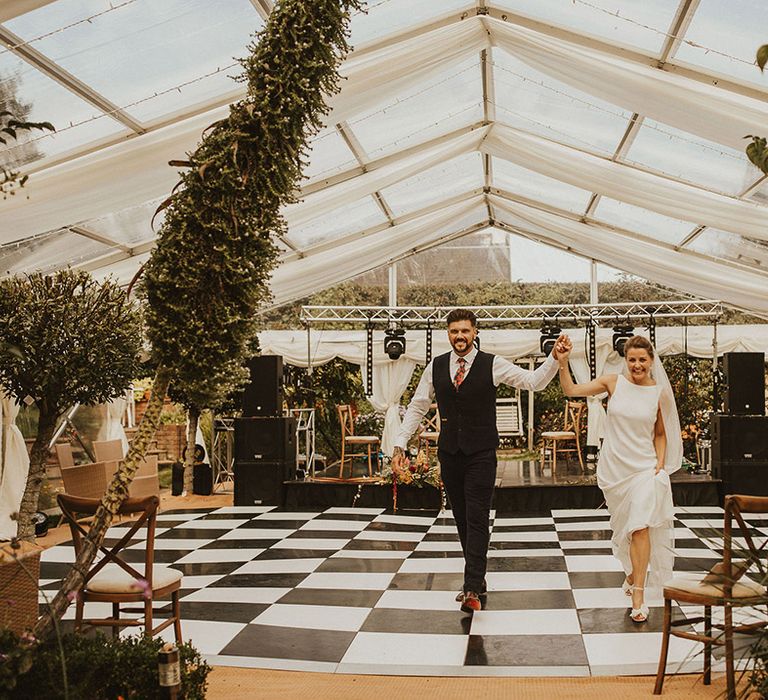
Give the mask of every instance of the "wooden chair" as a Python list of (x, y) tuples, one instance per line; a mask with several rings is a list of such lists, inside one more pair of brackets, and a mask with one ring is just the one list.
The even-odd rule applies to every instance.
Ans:
[[(710, 685), (712, 645), (725, 646), (727, 700), (736, 700), (734, 665), (734, 633), (754, 633), (768, 625), (765, 619), (750, 623), (733, 625), (733, 608), (764, 605), (768, 602), (765, 585), (744, 577), (750, 567), (757, 565), (763, 581), (766, 573), (764, 563), (768, 538), (762, 535), (763, 543), (757, 548), (750, 533), (750, 527), (742, 518), (743, 513), (768, 513), (768, 497), (729, 495), (724, 499), (723, 559), (707, 574), (682, 574), (665, 583), (663, 591), (665, 605), (661, 649), (654, 694), (661, 695), (665, 675), (670, 635), (704, 643), (704, 685)], [(698, 605), (704, 608), (704, 616), (671, 621), (672, 601), (687, 605)], [(733, 519), (738, 525), (737, 535), (744, 538), (746, 549), (733, 551)], [(724, 623), (712, 623), (712, 607), (724, 607)], [(675, 629), (681, 626), (688, 627), (704, 622), (704, 633)], [(713, 636), (712, 628), (723, 631), (721, 635)], [(740, 559), (739, 563), (734, 562), (734, 553)]]
[(497, 429), (500, 439), (514, 437), (518, 437), (524, 435), (523, 430), (522, 413), (520, 407), (520, 393), (518, 388), (515, 396), (506, 398), (496, 398), (496, 417)]
[(440, 431), (440, 415), (436, 403), (433, 403), (430, 408), (431, 413), (427, 414), (419, 427), (418, 438), (418, 451), (424, 450), (428, 457), (431, 446), (436, 447), (439, 439)]
[[(114, 638), (118, 636), (121, 627), (143, 626), (146, 636), (153, 636), (173, 624), (177, 644), (182, 642), (180, 619), (179, 591), (181, 587), (182, 573), (175, 569), (154, 565), (154, 544), (157, 510), (160, 502), (157, 495), (140, 499), (128, 498), (119, 509), (120, 515), (139, 516), (136, 521), (127, 523), (128, 531), (112, 546), (103, 545), (98, 549), (103, 555), (86, 574), (84, 583), (76, 598), (75, 630), (79, 631), (84, 625), (111, 627)], [(78, 517), (94, 515), (100, 503), (99, 499), (88, 499), (59, 494), (58, 503), (70, 528), (76, 555), (80, 554), (87, 531)], [(123, 549), (143, 527), (146, 533), (143, 565), (135, 566), (124, 559)], [(153, 628), (153, 600), (171, 596), (171, 617)], [(84, 607), (87, 602), (112, 602), (112, 616), (107, 618), (84, 618)], [(121, 612), (144, 612), (143, 620), (120, 617)], [(121, 605), (140, 602), (141, 608), (122, 608)]]
[[(547, 454), (547, 448), (550, 447), (551, 465), (554, 474), (557, 466), (557, 458), (558, 450), (566, 455), (566, 464), (568, 452), (577, 452), (582, 473), (585, 469), (580, 443), (581, 422), (586, 406), (586, 402), (566, 400), (564, 411), (564, 423), (562, 431), (547, 431), (542, 433), (543, 442), (541, 463), (544, 468), (546, 466)], [(563, 442), (571, 442), (576, 444), (572, 447), (560, 447)]]
[[(355, 435), (354, 428), (354, 416), (350, 405), (337, 405), (338, 412), (342, 435), (341, 456), (339, 475), (339, 479), (343, 478), (344, 465), (346, 460), (356, 457), (367, 457), (368, 469), (368, 475), (373, 476), (373, 448), (378, 455), (380, 440), (379, 436), (361, 435)], [(364, 447), (367, 451), (348, 452), (348, 449), (359, 449)], [(350, 462), (350, 479), (352, 476), (352, 466)]]

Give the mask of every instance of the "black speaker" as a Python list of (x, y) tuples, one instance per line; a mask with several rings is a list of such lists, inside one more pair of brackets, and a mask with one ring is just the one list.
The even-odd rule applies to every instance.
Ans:
[(172, 464), (172, 471), (171, 494), (174, 496), (178, 496), (182, 494), (184, 486), (184, 466), (183, 462), (176, 462)]
[(765, 353), (739, 352), (724, 353), (723, 367), (726, 385), (724, 410), (728, 415), (765, 415)]
[(193, 464), (193, 493), (199, 495), (211, 495), (213, 488), (213, 483), (212, 468), (208, 463)]
[(296, 419), (291, 417), (253, 417), (249, 418), (236, 418), (234, 422), (234, 457), (236, 461), (254, 462), (259, 461), (289, 461), (295, 463), (296, 455)]
[(717, 414), (712, 416), (711, 427), (712, 461), (714, 469), (718, 463), (731, 462), (768, 462), (768, 417), (764, 416), (728, 415)]
[(721, 499), (730, 494), (739, 494), (759, 496), (768, 496), (768, 461), (751, 461), (747, 462), (727, 461), (719, 463), (713, 463), (713, 477), (721, 479), (720, 493)]
[(295, 469), (295, 462), (291, 463), (284, 461), (236, 461), (234, 465), (234, 505), (239, 506), (266, 505), (283, 506), (285, 501), (284, 490), (284, 481), (293, 478)]
[(243, 391), (242, 402), (243, 416), (271, 416), (276, 417), (281, 415), (284, 397), (283, 384), (283, 360), (282, 356), (266, 355), (252, 357), (247, 363), (250, 373), (250, 381)]

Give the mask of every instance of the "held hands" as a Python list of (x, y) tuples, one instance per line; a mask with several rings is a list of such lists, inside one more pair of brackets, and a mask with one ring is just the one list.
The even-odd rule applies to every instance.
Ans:
[(404, 450), (400, 447), (396, 446), (393, 450), (392, 459), (392, 467), (395, 469), (400, 469), (405, 465), (406, 457)]
[(573, 347), (572, 343), (568, 335), (562, 333), (558, 338), (552, 352), (553, 356), (562, 366), (567, 365), (569, 357)]

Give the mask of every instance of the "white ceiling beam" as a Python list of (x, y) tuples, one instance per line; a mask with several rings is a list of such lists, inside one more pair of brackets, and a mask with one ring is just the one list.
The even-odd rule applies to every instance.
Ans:
[(266, 21), (268, 18), (274, 6), (273, 0), (251, 0), (251, 3), (262, 18)]
[(132, 256), (133, 251), (131, 247), (116, 240), (93, 231), (81, 225), (73, 225), (68, 227), (68, 231), (110, 247), (115, 248)]
[[(764, 102), (768, 100), (768, 88), (763, 88), (722, 75), (689, 66), (680, 65), (668, 60), (663, 65), (659, 65), (659, 56), (615, 44), (608, 41), (585, 35), (513, 12), (508, 9), (499, 9), (490, 2), (486, 8), (488, 16), (535, 31), (545, 36), (556, 38), (596, 51), (668, 72), (675, 73), (695, 81), (715, 86), (729, 92), (750, 97)], [(453, 12), (437, 20), (425, 23), (419, 27), (396, 33), (357, 48), (351, 56), (356, 58), (362, 55), (391, 47), (403, 41), (422, 35), (439, 28), (476, 16), (477, 12), (473, 4), (466, 9)]]
[(146, 132), (144, 126), (138, 121), (132, 118), (129, 114), (44, 55), (29, 45), (24, 43), (23, 39), (4, 27), (0, 27), (0, 43), (4, 44), (10, 51), (70, 91), (138, 134)]
[(700, 0), (681, 0), (662, 47), (660, 58), (661, 63), (665, 62), (674, 55), (681, 44), (686, 33), (700, 4)]
[(94, 272), (98, 270), (128, 259), (142, 255), (151, 251), (156, 246), (156, 240), (152, 240), (137, 245), (132, 248), (130, 253), (122, 251), (116, 251), (93, 259), (80, 264), (72, 265), (73, 269), (84, 270), (90, 272)]
[[(336, 129), (353, 155), (360, 165), (362, 173), (367, 172), (367, 163), (369, 159), (364, 148), (357, 138), (347, 121), (343, 121), (335, 125)], [(377, 191), (372, 194), (373, 199), (390, 223), (391, 225), (394, 217), (391, 209), (387, 204), (381, 192)]]
[(24, 14), (36, 10), (56, 1), (54, 0), (3, 0), (0, 4), (0, 23), (6, 22)]

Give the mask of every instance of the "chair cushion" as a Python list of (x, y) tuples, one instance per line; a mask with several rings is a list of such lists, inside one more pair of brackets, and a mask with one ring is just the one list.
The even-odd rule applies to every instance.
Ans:
[(558, 439), (575, 438), (575, 433), (570, 431), (548, 431), (541, 434), (543, 438)]
[[(141, 587), (136, 584), (136, 579), (117, 564), (109, 564), (96, 574), (87, 584), (87, 590), (96, 593), (136, 593), (141, 591)], [(156, 566), (152, 568), (153, 578), (153, 590), (158, 590), (181, 580), (183, 575), (179, 570), (161, 566)], [(142, 571), (143, 567), (135, 566), (138, 571)]]
[[(664, 586), (664, 590), (678, 591), (716, 598), (723, 598), (723, 588), (722, 584), (704, 582), (706, 575), (700, 574), (681, 574), (667, 581)], [(734, 584), (732, 594), (733, 598), (750, 598), (765, 595), (766, 591), (765, 587), (749, 579), (744, 579)]]
[(352, 436), (346, 436), (345, 441), (349, 443), (363, 444), (368, 443), (379, 443), (379, 437), (373, 436), (354, 435)]

